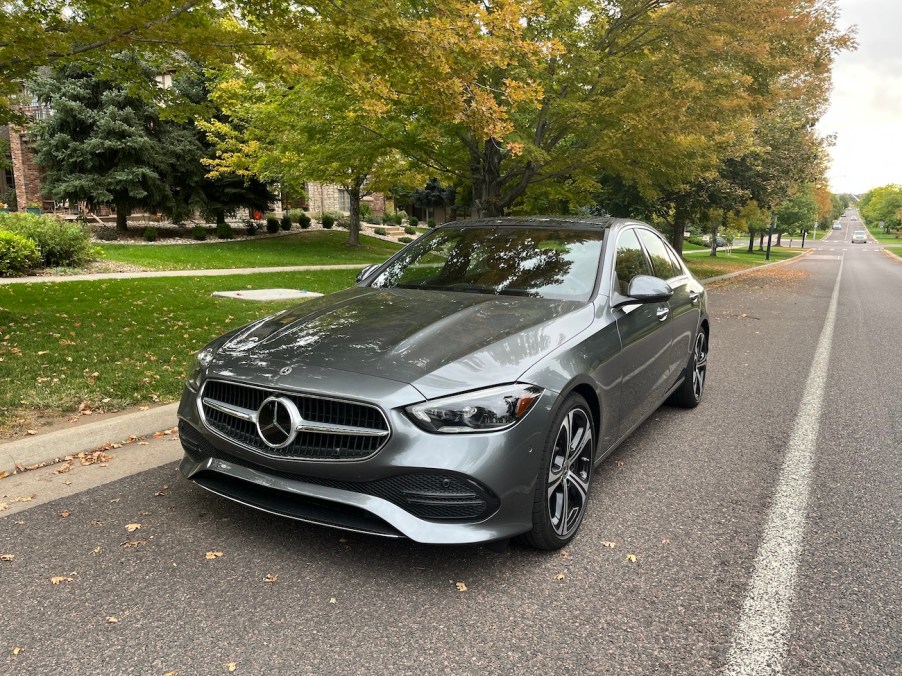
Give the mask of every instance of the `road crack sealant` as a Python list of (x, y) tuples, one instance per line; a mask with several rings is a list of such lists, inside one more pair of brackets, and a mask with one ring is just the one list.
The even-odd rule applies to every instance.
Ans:
[(756, 556), (753, 571), (739, 621), (734, 633), (724, 672), (727, 676), (753, 676), (781, 673), (788, 648), (793, 597), (802, 547), (817, 442), (836, 318), (843, 264), (841, 260), (826, 317), (807, 379), (800, 407), (796, 415), (773, 499)]

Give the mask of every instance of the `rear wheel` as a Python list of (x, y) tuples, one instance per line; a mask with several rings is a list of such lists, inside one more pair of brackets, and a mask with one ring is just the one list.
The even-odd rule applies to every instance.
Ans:
[(706, 332), (700, 328), (686, 370), (684, 380), (678, 389), (671, 395), (670, 403), (686, 408), (693, 408), (698, 406), (703, 395), (707, 370), (708, 344)]
[(591, 482), (595, 450), (594, 429), (591, 412), (584, 398), (577, 394), (572, 394), (565, 401), (555, 418), (547, 441), (537, 482), (533, 513), (533, 529), (524, 536), (525, 542), (539, 549), (554, 550), (563, 547), (573, 539), (580, 525), (586, 510)]

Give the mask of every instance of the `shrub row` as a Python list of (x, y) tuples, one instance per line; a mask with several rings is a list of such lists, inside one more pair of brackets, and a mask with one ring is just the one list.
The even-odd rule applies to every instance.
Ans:
[[(12, 233), (33, 243), (38, 252), (37, 262), (46, 267), (80, 267), (97, 258), (97, 251), (91, 244), (91, 235), (89, 230), (81, 225), (59, 221), (51, 216), (22, 213), (0, 214), (0, 231)], [(14, 261), (30, 260), (27, 252), (20, 251), (18, 245), (10, 244), (15, 240), (5, 237), (6, 246), (16, 249), (18, 253), (9, 253), (10, 258), (0, 261), (0, 269)]]

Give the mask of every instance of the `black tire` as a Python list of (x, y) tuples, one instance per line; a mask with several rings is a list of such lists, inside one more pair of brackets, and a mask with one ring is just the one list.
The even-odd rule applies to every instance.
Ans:
[(671, 395), (669, 402), (674, 405), (686, 408), (694, 408), (698, 406), (703, 396), (707, 372), (708, 345), (707, 334), (704, 329), (700, 328), (684, 374), (684, 380), (677, 390)]
[(565, 546), (572, 540), (579, 528), (587, 507), (593, 472), (595, 449), (595, 433), (591, 410), (583, 397), (575, 393), (568, 396), (555, 416), (546, 441), (536, 485), (533, 513), (533, 529), (522, 537), (524, 541), (535, 548), (546, 550), (556, 550)]

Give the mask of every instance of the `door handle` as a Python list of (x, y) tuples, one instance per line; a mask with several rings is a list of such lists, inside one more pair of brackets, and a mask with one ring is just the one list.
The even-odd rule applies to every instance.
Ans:
[(670, 311), (669, 307), (665, 305), (657, 307), (656, 313), (658, 320), (662, 322), (666, 320), (669, 315)]
[(699, 300), (700, 294), (699, 292), (691, 291), (690, 290), (689, 297), (689, 298), (692, 304), (696, 304)]

